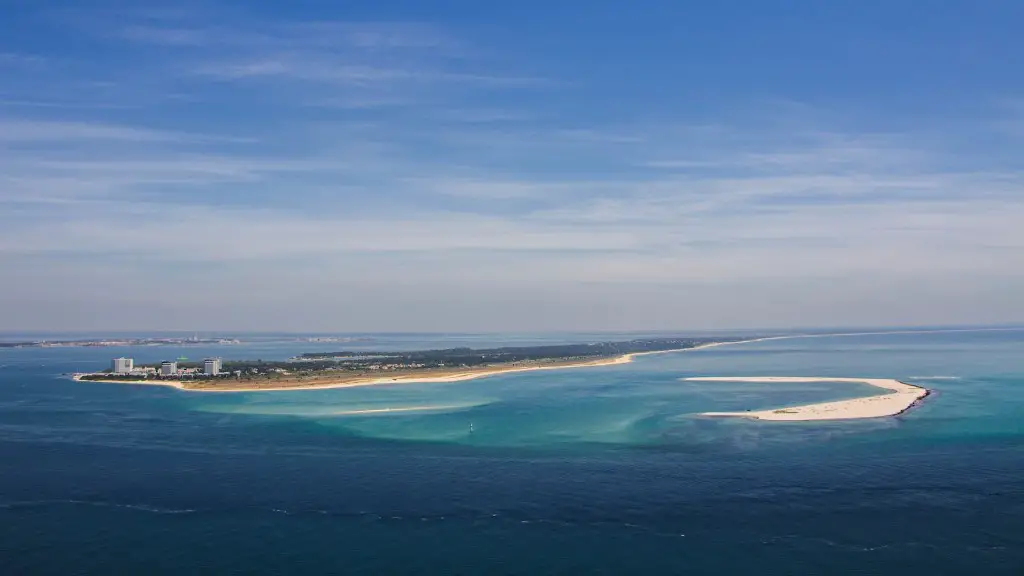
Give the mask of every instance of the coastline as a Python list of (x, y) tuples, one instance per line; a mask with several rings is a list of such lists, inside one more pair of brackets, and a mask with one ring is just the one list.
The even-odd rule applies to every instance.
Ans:
[(391, 377), (369, 376), (356, 376), (333, 378), (325, 378), (320, 382), (312, 382), (294, 386), (283, 386), (278, 382), (268, 381), (266, 386), (247, 386), (210, 388), (190, 387), (186, 385), (189, 381), (173, 380), (158, 380), (82, 379), (86, 374), (76, 374), (71, 378), (76, 381), (112, 384), (159, 386), (169, 387), (188, 392), (229, 393), (252, 392), (272, 392), (318, 390), (380, 385), (457, 382), (513, 373), (549, 370), (559, 370), (627, 364), (633, 362), (635, 357), (649, 355), (691, 351), (719, 346), (755, 342), (770, 339), (770, 337), (749, 340), (709, 343), (687, 348), (632, 353), (571, 363), (536, 366), (527, 366), (487, 367), (476, 370), (462, 370), (433, 375), (411, 375)]
[(231, 393), (246, 392), (301, 391), (398, 384), (457, 382), (511, 373), (607, 366), (631, 362), (630, 354), (616, 357), (596, 359), (574, 363), (543, 366), (527, 366), (489, 367), (476, 370), (462, 370), (430, 375), (409, 375), (389, 377), (373, 376), (356, 376), (329, 378), (293, 386), (283, 385), (279, 382), (268, 381), (266, 386), (249, 385), (232, 387), (203, 388), (186, 386), (189, 381), (145, 379), (141, 380), (95, 379), (86, 380), (81, 377), (86, 374), (74, 374), (73, 381), (133, 385), (164, 386), (190, 392)]
[(863, 419), (896, 416), (903, 414), (917, 406), (931, 394), (931, 390), (892, 379), (817, 377), (695, 377), (683, 379), (687, 381), (720, 382), (800, 383), (829, 382), (863, 383), (889, 391), (883, 394), (861, 398), (770, 409), (738, 412), (704, 412), (701, 416), (718, 417), (736, 417), (769, 421), (813, 421)]

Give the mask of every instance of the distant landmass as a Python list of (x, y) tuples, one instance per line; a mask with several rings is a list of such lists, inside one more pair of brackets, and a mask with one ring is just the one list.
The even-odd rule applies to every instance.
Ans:
[(239, 344), (241, 340), (230, 338), (150, 338), (104, 339), (56, 340), (42, 340), (15, 342), (0, 342), (0, 348), (26, 348), (33, 347), (37, 348), (56, 347), (123, 347), (127, 346), (194, 345), (227, 344)]

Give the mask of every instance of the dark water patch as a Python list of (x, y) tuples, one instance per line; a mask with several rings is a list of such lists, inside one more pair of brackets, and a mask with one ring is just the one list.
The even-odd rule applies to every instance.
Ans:
[[(901, 533), (898, 522), (868, 540), (813, 521), (802, 531), (790, 531), (776, 523), (773, 530), (738, 515), (730, 525), (702, 525), (700, 515), (687, 525), (664, 523), (653, 525), (610, 519), (568, 520), (556, 517), (511, 517), (500, 513), (458, 516), (436, 515), (375, 515), (345, 516), (317, 511), (259, 510), (181, 514), (156, 514), (136, 509), (82, 506), (68, 509), (34, 509), (32, 513), (5, 517), (18, 522), (18, 530), (0, 527), (5, 544), (21, 551), (5, 565), (22, 573), (65, 573), (69, 569), (89, 573), (141, 570), (151, 574), (176, 574), (200, 568), (222, 573), (392, 573), (615, 574), (643, 572), (702, 574), (739, 573), (783, 574), (802, 573), (973, 574), (982, 566), (985, 574), (1012, 574), (1022, 557), (1016, 541), (958, 535), (951, 531), (921, 539), (914, 533)], [(789, 515), (776, 520), (785, 523), (804, 517)], [(869, 526), (881, 527), (886, 519), (880, 518)], [(60, 556), (47, 552), (60, 545)]]

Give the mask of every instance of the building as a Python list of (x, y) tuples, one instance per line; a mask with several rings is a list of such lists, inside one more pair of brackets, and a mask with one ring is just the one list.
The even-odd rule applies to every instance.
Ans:
[(134, 368), (133, 358), (128, 358), (120, 357), (112, 360), (112, 372), (115, 374), (128, 374), (132, 372)]
[(214, 376), (219, 375), (222, 367), (222, 360), (219, 358), (208, 358), (203, 361), (203, 374), (210, 376)]
[(176, 375), (178, 370), (176, 362), (170, 361), (163, 361), (160, 366), (160, 376), (171, 376)]

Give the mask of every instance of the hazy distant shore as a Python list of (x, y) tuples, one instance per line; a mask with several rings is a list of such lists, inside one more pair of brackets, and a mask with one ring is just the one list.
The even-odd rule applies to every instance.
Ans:
[(174, 346), (223, 345), (241, 344), (241, 341), (235, 338), (194, 338), (145, 338), (111, 339), (67, 340), (51, 340), (0, 342), (0, 348), (51, 348), (106, 347)]
[(804, 421), (860, 419), (884, 417), (901, 414), (915, 406), (930, 393), (928, 389), (904, 383), (893, 379), (815, 377), (696, 377), (684, 379), (688, 381), (715, 382), (811, 383), (818, 382), (839, 382), (864, 383), (889, 391), (889, 393), (861, 398), (763, 410), (736, 412), (705, 412), (702, 416), (727, 417), (739, 417), (771, 421)]

